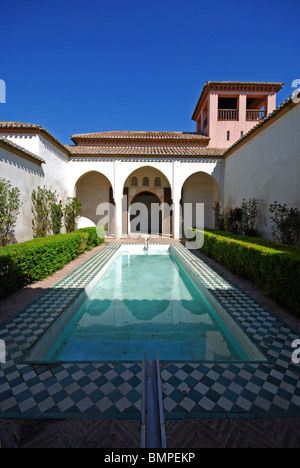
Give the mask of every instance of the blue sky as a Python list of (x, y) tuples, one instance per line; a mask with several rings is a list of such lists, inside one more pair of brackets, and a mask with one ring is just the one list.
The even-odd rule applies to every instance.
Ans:
[(0, 120), (37, 123), (45, 127), (64, 143), (70, 143), (70, 134), (86, 132), (117, 130), (153, 130), (195, 131), (191, 117), (204, 83), (209, 80), (276, 81), (285, 82), (284, 88), (278, 95), (278, 104), (287, 98), (294, 90), (291, 86), (293, 80), (300, 79), (299, 55), (300, 33), (299, 23), (300, 3), (295, 0), (282, 1), (276, 0), (229, 1), (175, 0), (65, 0), (12, 0), (1, 4), (1, 19), (0, 40), (1, 46), (0, 79), (5, 80), (7, 88), (7, 104), (0, 104)]

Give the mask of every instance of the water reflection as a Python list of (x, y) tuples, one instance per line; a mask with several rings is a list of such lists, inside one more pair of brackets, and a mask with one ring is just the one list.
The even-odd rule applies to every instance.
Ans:
[(109, 360), (113, 361), (126, 360), (139, 361), (144, 352), (153, 357), (159, 352), (161, 360), (177, 361), (186, 360), (239, 360), (239, 349), (233, 337), (228, 340), (228, 329), (225, 334), (215, 317), (215, 313), (184, 270), (168, 255), (127, 255), (123, 254), (113, 263), (89, 297), (82, 305), (46, 355), (45, 360), (55, 360), (72, 361), (81, 360), (94, 361)]

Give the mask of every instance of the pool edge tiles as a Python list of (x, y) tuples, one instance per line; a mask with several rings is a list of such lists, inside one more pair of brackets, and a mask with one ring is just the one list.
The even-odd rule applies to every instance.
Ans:
[[(146, 252), (142, 244), (135, 245), (123, 245), (75, 301), (60, 316), (37, 343), (26, 357), (26, 362), (40, 363), (89, 362), (137, 362), (145, 351), (151, 360), (158, 351), (161, 362), (234, 362), (265, 361), (266, 359), (219, 303), (214, 299), (183, 262), (183, 259), (173, 253), (168, 245), (151, 245)], [(145, 290), (148, 283), (153, 286)]]
[[(27, 352), (23, 359), (23, 363), (44, 363), (40, 356), (45, 354), (47, 348), (51, 347), (51, 343), (55, 341), (56, 337), (64, 328), (98, 281), (106, 272), (118, 254), (119, 255), (121, 248), (121, 244), (113, 244), (113, 246), (104, 258), (101, 258), (101, 263), (95, 267), (94, 272), (91, 273), (90, 268), (90, 260), (87, 265), (84, 265), (74, 272), (76, 276), (74, 281), (72, 280), (73, 274), (66, 278), (52, 288), (58, 290), (63, 284), (69, 288), (74, 289), (74, 285), (78, 285), (78, 281), (81, 287), (70, 301), (66, 302), (64, 309), (60, 313), (53, 322)], [(87, 272), (86, 280), (83, 282), (82, 280), (77, 280), (77, 274), (81, 275), (83, 270)], [(71, 280), (71, 284), (67, 283)]]
[[(268, 359), (264, 352), (253, 342), (248, 334), (247, 335), (237, 322), (231, 315), (222, 305), (219, 301), (204, 284), (200, 276), (185, 257), (180, 249), (176, 249), (176, 247), (170, 246), (170, 250), (175, 259), (179, 262), (195, 284), (197, 288), (201, 291), (207, 301), (215, 311), (216, 319), (222, 321), (225, 325), (243, 351), (248, 357), (245, 361), (256, 362), (266, 362)], [(233, 361), (231, 362), (237, 362), (237, 360)], [(243, 359), (239, 360), (243, 362)]]

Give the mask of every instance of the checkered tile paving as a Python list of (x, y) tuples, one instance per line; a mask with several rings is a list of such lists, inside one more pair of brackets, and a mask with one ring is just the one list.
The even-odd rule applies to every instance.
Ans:
[(28, 350), (66, 307), (88, 284), (105, 264), (116, 252), (121, 245), (116, 243), (106, 247), (99, 253), (58, 284), (44, 295), (3, 326), (0, 330), (0, 339), (5, 341), (7, 349), (7, 363), (0, 366), (0, 418), (66, 418), (78, 417), (99, 418), (139, 418), (141, 407), (141, 385), (142, 369), (140, 364), (72, 364), (32, 365), (22, 364), (24, 356)]
[[(24, 363), (23, 359), (29, 349), (67, 306), (88, 284), (119, 248), (121, 244), (113, 243), (106, 247), (99, 253), (0, 328), (0, 339), (5, 341), (7, 348), (7, 363), (0, 365), (0, 418), (115, 418), (136, 419), (140, 418), (142, 363), (120, 364), (67, 364), (31, 365)], [(187, 417), (251, 417), (300, 416), (300, 367), (291, 363), (292, 341), (299, 338), (288, 326), (270, 313), (246, 294), (226, 281), (180, 244), (174, 244), (170, 247), (187, 269), (192, 269), (210, 291), (243, 329), (268, 357), (268, 361), (263, 363), (175, 363), (162, 365), (162, 380), (165, 411), (168, 418)]]
[(190, 417), (268, 417), (300, 415), (300, 365), (293, 364), (291, 359), (293, 351), (292, 342), (300, 337), (283, 322), (269, 312), (248, 295), (232, 285), (182, 246), (178, 244), (171, 247), (177, 258), (184, 264), (187, 269), (192, 269), (199, 277), (206, 287), (232, 316), (243, 330), (264, 353), (267, 357), (267, 361), (263, 363), (205, 363), (170, 364), (162, 368), (163, 389), (165, 409), (168, 417), (186, 417), (188, 412)]

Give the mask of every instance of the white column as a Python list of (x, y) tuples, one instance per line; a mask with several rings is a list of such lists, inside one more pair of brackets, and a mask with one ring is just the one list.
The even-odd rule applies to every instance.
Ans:
[(173, 238), (177, 240), (181, 238), (181, 222), (182, 224), (181, 209), (180, 200), (176, 199), (178, 200), (173, 200)]
[(177, 161), (173, 161), (173, 166), (172, 191), (173, 207), (173, 238), (177, 240), (181, 238), (182, 225), (181, 208), (180, 202), (181, 198), (182, 184), (181, 180), (182, 178), (182, 168), (181, 162)]
[(119, 200), (115, 200), (115, 234), (117, 239), (120, 239), (122, 236), (122, 214), (123, 204), (123, 200), (122, 198), (117, 199)]

